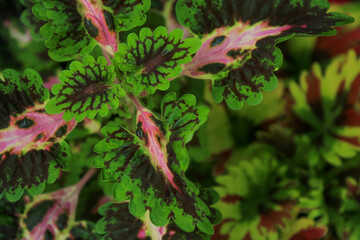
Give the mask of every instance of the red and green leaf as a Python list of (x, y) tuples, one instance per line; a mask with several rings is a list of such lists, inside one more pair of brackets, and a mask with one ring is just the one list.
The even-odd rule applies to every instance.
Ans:
[(193, 58), (192, 62), (186, 65), (183, 74), (191, 77), (216, 80), (213, 83), (213, 94), (217, 103), (225, 100), (229, 107), (236, 109), (242, 108), (244, 101), (251, 105), (258, 104), (262, 99), (261, 89), (265, 91), (272, 91), (277, 86), (277, 77), (273, 74), (282, 64), (282, 54), (275, 45), (296, 35), (309, 36), (331, 35), (335, 33), (334, 27), (351, 22), (353, 18), (337, 13), (327, 13), (329, 5), (326, 0), (301, 0), (297, 1), (285, 0), (242, 0), (226, 1), (204, 0), (200, 1), (186, 0), (181, 0), (177, 2), (176, 11), (179, 21), (202, 39), (203, 45)]
[(20, 226), (23, 230), (21, 239), (31, 240), (32, 239), (77, 239), (80, 237), (88, 236), (84, 239), (99, 239), (95, 234), (93, 230), (94, 226), (89, 223), (83, 222), (75, 222), (75, 215), (79, 194), (84, 185), (93, 174), (93, 170), (90, 170), (77, 184), (51, 193), (43, 194), (37, 196), (33, 200), (28, 200), (25, 206), (25, 211), (20, 216)]
[(69, 70), (62, 71), (60, 74), (60, 84), (55, 84), (52, 88), (52, 92), (55, 96), (47, 103), (46, 108), (47, 113), (54, 114), (64, 112), (64, 120), (70, 120), (75, 116), (75, 121), (81, 121), (86, 117), (93, 119), (99, 111), (100, 116), (106, 116), (108, 113), (109, 105), (114, 109), (118, 108), (120, 103), (119, 98), (124, 96), (125, 92), (119, 84), (114, 83), (115, 77), (114, 67), (111, 65), (107, 66), (107, 62), (104, 57), (100, 57), (96, 60), (91, 56), (89, 55), (84, 57), (82, 62), (75, 61), (70, 64)]
[(120, 126), (108, 125), (102, 129), (102, 133), (106, 138), (96, 145), (94, 150), (101, 155), (95, 160), (95, 166), (103, 168), (103, 172), (107, 179), (117, 182), (114, 189), (115, 199), (119, 201), (130, 200), (130, 212), (137, 217), (142, 217), (148, 209), (151, 221), (157, 226), (164, 226), (171, 220), (182, 229), (187, 232), (193, 231), (196, 225), (202, 231), (209, 234), (213, 232), (208, 216), (210, 212), (209, 207), (198, 197), (199, 189), (185, 177), (185, 173), (189, 160), (185, 146), (191, 139), (194, 133), (207, 119), (208, 109), (202, 106), (196, 107), (196, 98), (191, 95), (185, 95), (177, 101), (174, 93), (165, 96), (161, 104), (162, 120), (159, 119), (147, 109), (138, 105), (137, 124), (136, 135)]
[(46, 39), (46, 45), (49, 49), (49, 53), (50, 57), (57, 61), (67, 61), (72, 59), (78, 55), (83, 56), (89, 54), (96, 44), (99, 44), (111, 53), (114, 54), (117, 50), (118, 39), (117, 32), (131, 29), (136, 26), (142, 25), (146, 19), (145, 14), (150, 6), (150, 1), (146, 0), (119, 0), (115, 1), (99, 0), (94, 1), (90, 0), (46, 0), (42, 1), (38, 0), (31, 0), (36, 4), (32, 7), (32, 11), (37, 18), (47, 23), (40, 28), (41, 35)]
[(357, 103), (360, 87), (360, 61), (356, 56), (355, 51), (350, 51), (346, 56), (342, 56), (334, 60), (327, 68), (323, 74), (321, 68), (318, 64), (314, 65), (311, 72), (302, 74), (300, 80), (300, 85), (292, 83), (290, 88), (294, 101), (289, 119), (295, 127), (295, 131), (299, 134), (307, 134), (313, 143), (319, 155), (323, 157), (329, 163), (335, 165), (341, 165), (341, 158), (348, 158), (353, 157), (360, 148), (360, 114), (357, 107)]
[(326, 235), (327, 229), (324, 227), (310, 227), (310, 228), (302, 230), (298, 233), (293, 236), (292, 236), (290, 240), (317, 240), (321, 239)]
[(328, 231), (327, 227), (320, 225), (319, 225), (314, 221), (311, 219), (303, 217), (296, 219), (289, 220), (287, 224), (288, 225), (286, 229), (282, 231), (282, 238), (280, 239), (289, 240), (319, 240), (324, 238)]
[(32, 195), (41, 193), (44, 189), (46, 181), (50, 183), (55, 181), (59, 173), (60, 168), (67, 169), (70, 154), (68, 144), (63, 141), (67, 134), (76, 126), (74, 121), (68, 122), (62, 121), (62, 114), (50, 116), (45, 113), (44, 104), (47, 100), (49, 96), (49, 92), (43, 87), (43, 83), (39, 74), (33, 70), (27, 69), (22, 75), (11, 69), (7, 69), (3, 71), (3, 80), (0, 84), (0, 184), (0, 197), (5, 193), (6, 197), (11, 201), (15, 201), (19, 199), (23, 193), (26, 187)]
[(123, 43), (119, 44), (119, 51), (115, 56), (115, 60), (116, 64), (122, 72), (129, 86), (131, 91), (138, 95), (143, 91), (153, 94), (158, 89), (164, 91), (170, 87), (169, 78), (174, 78), (181, 74), (182, 69), (182, 65), (191, 62), (191, 54), (195, 53), (201, 44), (199, 40), (194, 38), (188, 38), (183, 40), (183, 31), (180, 29), (176, 29), (169, 33), (165, 27), (158, 27), (153, 32), (148, 28), (141, 29), (139, 36), (134, 33), (128, 35), (127, 44)]
[(107, 48), (109, 52), (113, 53), (117, 51), (118, 40), (117, 35), (115, 28), (113, 16), (109, 11), (103, 10), (102, 6), (99, 1), (83, 0), (77, 0), (80, 4), (80, 12), (84, 18), (84, 25), (89, 35), (95, 39), (99, 43), (103, 46)]

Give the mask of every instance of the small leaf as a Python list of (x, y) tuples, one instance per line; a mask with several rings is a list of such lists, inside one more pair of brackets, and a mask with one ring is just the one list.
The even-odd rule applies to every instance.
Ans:
[(125, 96), (125, 91), (121, 88), (119, 84), (114, 83), (115, 77), (114, 67), (112, 65), (108, 66), (105, 57), (99, 57), (96, 62), (92, 56), (87, 56), (83, 58), (83, 63), (76, 61), (72, 62), (70, 66), (70, 70), (65, 70), (60, 73), (60, 78), (61, 84), (55, 84), (52, 88), (52, 92), (55, 96), (47, 103), (46, 108), (47, 113), (54, 114), (64, 112), (64, 120), (70, 120), (75, 116), (75, 121), (81, 121), (86, 117), (93, 119), (99, 111), (100, 116), (106, 116), (108, 112), (108, 105), (115, 109), (119, 107), (119, 98)]
[(152, 95), (158, 89), (164, 91), (168, 89), (170, 84), (168, 79), (177, 77), (182, 72), (182, 65), (191, 62), (191, 55), (197, 50), (200, 45), (200, 41), (196, 39), (190, 38), (182, 40), (183, 34), (182, 30), (176, 29), (169, 33), (165, 27), (158, 27), (153, 32), (148, 28), (141, 29), (139, 36), (132, 32), (128, 37), (127, 44), (123, 43), (119, 44), (119, 51), (115, 56), (115, 61), (120, 70), (124, 72), (124, 76), (131, 87), (130, 89), (136, 94), (140, 94), (144, 90)]
[(153, 113), (142, 107), (138, 107), (137, 126), (136, 135), (120, 126), (108, 125), (102, 129), (102, 133), (106, 138), (95, 146), (94, 151), (101, 155), (95, 159), (94, 166), (103, 168), (104, 173), (117, 182), (114, 188), (114, 196), (117, 201), (130, 200), (129, 208), (131, 213), (137, 217), (143, 216), (148, 209), (150, 213), (150, 218), (155, 226), (164, 226), (171, 220), (184, 231), (191, 232), (197, 226), (199, 230), (208, 234), (213, 232), (210, 221), (207, 217), (210, 213), (209, 207), (198, 197), (199, 189), (185, 177), (185, 173), (189, 161), (185, 146), (191, 139), (194, 133), (207, 119), (208, 111), (206, 107), (196, 107), (196, 98), (191, 95), (185, 95), (177, 101), (175, 94), (169, 94), (164, 97), (161, 107), (162, 111), (162, 120), (158, 119)]
[(275, 45), (297, 35), (304, 36), (326, 36), (335, 34), (334, 27), (352, 22), (353, 18), (337, 13), (327, 13), (329, 5), (326, 0), (301, 0), (297, 1), (287, 0), (272, 0), (268, 1), (252, 0), (237, 0), (233, 1), (215, 0), (202, 0), (198, 1), (188, 0), (178, 0), (176, 7), (176, 14), (180, 23), (185, 26), (202, 39), (202, 46), (193, 58), (192, 62), (185, 65), (183, 74), (194, 78), (213, 79), (213, 94), (216, 102), (220, 103), (224, 100), (231, 109), (240, 109), (245, 102), (251, 105), (255, 105), (262, 101), (262, 91), (271, 91), (277, 86), (277, 77), (273, 74), (282, 64), (282, 53)]
[(48, 100), (49, 92), (43, 86), (42, 80), (39, 74), (33, 70), (29, 69), (25, 70), (23, 75), (11, 69), (7, 69), (3, 71), (4, 80), (0, 82), (0, 157), (1, 161), (0, 168), (0, 197), (5, 193), (6, 197), (11, 201), (17, 201), (23, 193), (26, 187), (31, 195), (40, 194), (44, 189), (45, 186), (44, 181), (51, 183), (55, 181), (59, 173), (60, 168), (67, 169), (70, 156), (70, 152), (67, 143), (63, 141), (66, 136), (75, 126), (75, 121), (68, 122), (62, 121), (62, 114), (50, 116), (45, 113), (44, 104)]

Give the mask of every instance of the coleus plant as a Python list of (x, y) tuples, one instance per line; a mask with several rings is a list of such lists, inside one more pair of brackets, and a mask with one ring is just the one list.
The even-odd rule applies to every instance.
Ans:
[(9, 215), (5, 215), (6, 212), (2, 212), (0, 216), (5, 225), (3, 230), (13, 230), (10, 232), (3, 231), (0, 236), (4, 239), (23, 239), (27, 240), (38, 239), (89, 239), (93, 240), (100, 239), (94, 230), (95, 224), (85, 221), (75, 221), (75, 217), (76, 209), (80, 192), (84, 186), (95, 173), (94, 169), (90, 169), (79, 182), (72, 186), (67, 187), (54, 192), (37, 195), (36, 198), (25, 196), (22, 200), (15, 203), (6, 202), (5, 199), (1, 201), (1, 205), (9, 205), (4, 209), (12, 209), (13, 211), (8, 213), (13, 214), (10, 222)]
[(354, 157), (360, 146), (359, 137), (359, 114), (357, 111), (357, 99), (360, 87), (360, 62), (354, 51), (350, 51), (346, 56), (342, 56), (338, 58), (331, 63), (323, 75), (320, 65), (316, 64), (313, 67), (311, 73), (304, 72), (301, 76), (300, 81), (300, 85), (292, 83), (290, 87), (293, 98), (289, 121), (296, 133), (301, 135), (306, 132), (306, 138), (310, 138), (311, 140), (314, 157), (312, 164), (316, 164), (320, 158), (333, 165), (341, 165), (342, 159)]
[(76, 209), (80, 192), (85, 184), (94, 173), (94, 169), (91, 169), (77, 184), (51, 193), (42, 194), (38, 195), (35, 199), (31, 200), (26, 196), (24, 210), (19, 216), (19, 227), (24, 230), (18, 238), (25, 239), (76, 239), (78, 238), (95, 240), (100, 238), (94, 233), (94, 225), (90, 222), (76, 222), (75, 217)]
[[(309, 36), (334, 35), (332, 27), (342, 25), (351, 22), (349, 18), (341, 14), (335, 13), (326, 13), (329, 6), (328, 1), (318, 0), (301, 1), (281, 0), (264, 1), (260, 0), (253, 1), (241, 0), (228, 2), (207, 0), (202, 1), (180, 0), (176, 6), (176, 11), (179, 21), (201, 39), (203, 44), (191, 63), (187, 65), (183, 74), (192, 77), (213, 80), (213, 95), (217, 102), (225, 101), (230, 108), (240, 109), (245, 101), (251, 105), (257, 105), (263, 98), (260, 90), (269, 91), (273, 90), (277, 84), (277, 77), (272, 73), (282, 65), (282, 53), (275, 45), (296, 35)], [(313, 24), (315, 20), (319, 24)]]
[(101, 155), (96, 158), (94, 163), (95, 167), (102, 167), (106, 176), (120, 183), (115, 185), (114, 191), (115, 199), (122, 201), (130, 199), (129, 209), (132, 214), (139, 217), (149, 210), (151, 219), (157, 226), (165, 226), (171, 218), (182, 230), (192, 232), (196, 226), (202, 231), (208, 234), (212, 233), (211, 224), (207, 217), (211, 212), (205, 203), (198, 197), (199, 189), (185, 177), (185, 172), (189, 162), (185, 146), (190, 140), (195, 131), (206, 121), (208, 111), (207, 107), (196, 107), (196, 101), (193, 95), (185, 95), (177, 101), (175, 94), (170, 93), (164, 97), (161, 106), (161, 120), (149, 110), (143, 107), (135, 100), (137, 107), (137, 115), (136, 119), (137, 125), (135, 133), (130, 132), (121, 126), (109, 125), (102, 129), (102, 134), (107, 137), (98, 143), (93, 150)]
[[(171, 223), (166, 226), (162, 227), (155, 226), (150, 219), (149, 213), (140, 218), (133, 217), (129, 211), (129, 202), (118, 203), (110, 202), (101, 207), (99, 210), (100, 214), (104, 216), (97, 224), (96, 227), (97, 232), (105, 235), (104, 239), (146, 239), (160, 239), (164, 240), (179, 239), (210, 239), (210, 235), (203, 233), (197, 229), (193, 232), (185, 232), (179, 228), (175, 223)], [(219, 197), (215, 191), (211, 189), (203, 189), (200, 194), (200, 198), (205, 201), (209, 205), (211, 205), (218, 201)], [(211, 223), (214, 224), (218, 223), (221, 218), (218, 211), (214, 208), (211, 208)]]
[(287, 166), (281, 166), (275, 159), (268, 155), (264, 154), (250, 161), (241, 161), (235, 166), (229, 167), (229, 174), (217, 177), (216, 180), (220, 186), (215, 189), (219, 192), (221, 199), (217, 205), (223, 214), (224, 221), (220, 228), (220, 235), (225, 239), (282, 239), (279, 235), (278, 229), (286, 227), (286, 222), (293, 218), (293, 213), (299, 193), (296, 181), (286, 176)]
[[(31, 69), (20, 71), (6, 69), (1, 72), (0, 94), (0, 197), (11, 202), (25, 201), (24, 209), (17, 210), (19, 237), (26, 239), (118, 239), (209, 239), (214, 232), (213, 225), (220, 222), (220, 213), (212, 205), (219, 201), (217, 193), (196, 183), (196, 177), (186, 175), (191, 161), (186, 146), (208, 118), (210, 109), (190, 94), (166, 93), (158, 103), (155, 93), (160, 96), (171, 87), (171, 82), (180, 77), (191, 82), (191, 78), (210, 79), (215, 103), (225, 102), (230, 109), (240, 109), (244, 103), (255, 105), (262, 101), (261, 90), (270, 91), (276, 88), (278, 80), (274, 73), (282, 64), (282, 53), (275, 45), (295, 36), (326, 36), (336, 34), (335, 27), (352, 22), (352, 18), (340, 13), (328, 12), (329, 4), (324, 0), (236, 0), (232, 1), (194, 0), (169, 1), (171, 19), (164, 26), (142, 27), (152, 12), (150, 0), (26, 0), (21, 3), (28, 7), (21, 17), (29, 32), (28, 37), (35, 41), (44, 41), (48, 55), (62, 67), (54, 81), (44, 83), (39, 73)], [(232, 239), (299, 239), (312, 233), (321, 238), (327, 230), (306, 219), (301, 228), (291, 227), (301, 220), (293, 216), (296, 211), (299, 192), (296, 188), (297, 181), (287, 175), (288, 167), (270, 156), (241, 161), (228, 168), (228, 173), (216, 179), (221, 199), (217, 205), (224, 215), (220, 233)], [(79, 194), (96, 167), (101, 169), (101, 185), (104, 193), (112, 192), (109, 202), (99, 208), (100, 220), (95, 224), (75, 219)], [(349, 85), (354, 79), (345, 74), (346, 82), (339, 85), (340, 90), (349, 91), (349, 98), (345, 110), (339, 107), (345, 115), (358, 116), (350, 109), (355, 106), (354, 97), (358, 89), (352, 90)], [(68, 172), (74, 166), (89, 167), (91, 161), (93, 168), (75, 185), (66, 187)], [(345, 69), (359, 65), (353, 53), (349, 53), (349, 64), (338, 64)], [(355, 150), (346, 148), (340, 156), (354, 156)], [(357, 146), (354, 139), (341, 136), (340, 140)], [(173, 29), (175, 16), (184, 29)], [(50, 191), (61, 171), (61, 178), (57, 183), (58, 190)], [(87, 139), (86, 143), (78, 149), (78, 142)], [(88, 164), (72, 164), (86, 159)], [(83, 147), (92, 149), (98, 155), (94, 158), (92, 152)], [(243, 185), (234, 188), (233, 184)], [(98, 141), (100, 133), (103, 139)], [(75, 157), (71, 160), (71, 151)]]
[(0, 196), (5, 195), (11, 201), (17, 201), (22, 195), (26, 187), (31, 195), (36, 195), (42, 192), (45, 187), (45, 182), (53, 183), (57, 178), (61, 167), (66, 170), (68, 167), (70, 154), (68, 144), (63, 140), (66, 136), (76, 125), (75, 121), (71, 121), (67, 122), (63, 120), (63, 114), (49, 115), (45, 113), (45, 104), (49, 97), (49, 92), (43, 85), (42, 80), (39, 74), (33, 70), (29, 69), (25, 70), (23, 74), (11, 69), (7, 69), (2, 72), (3, 79), (0, 83), (1, 100), (0, 105), (0, 114), (1, 118), (0, 133), (1, 184), (1, 191)]

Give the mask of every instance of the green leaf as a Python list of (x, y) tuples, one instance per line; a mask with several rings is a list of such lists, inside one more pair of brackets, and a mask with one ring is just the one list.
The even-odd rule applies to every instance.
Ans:
[(297, 134), (302, 135), (308, 135), (312, 143), (321, 143), (314, 145), (315, 150), (329, 163), (333, 165), (338, 166), (342, 164), (342, 158), (350, 158), (354, 157), (356, 152), (360, 150), (360, 116), (356, 108), (356, 101), (360, 88), (360, 59), (358, 59), (354, 51), (350, 51), (346, 56), (342, 56), (332, 61), (323, 74), (319, 65), (315, 63), (310, 73), (305, 72), (301, 75), (300, 84), (292, 83), (290, 88), (294, 103), (291, 109), (292, 113), (288, 118)]
[(114, 15), (115, 20), (116, 32), (122, 31), (126, 31), (132, 29), (133, 27), (140, 26), (144, 24), (146, 20), (146, 13), (149, 9), (151, 4), (151, 0), (101, 0), (106, 9)]
[(81, 121), (86, 117), (93, 119), (99, 111), (100, 116), (106, 116), (108, 112), (108, 105), (115, 109), (119, 107), (119, 98), (124, 96), (125, 92), (119, 84), (114, 83), (115, 77), (114, 67), (112, 65), (108, 66), (105, 57), (99, 57), (96, 62), (93, 57), (89, 55), (83, 58), (83, 63), (76, 61), (72, 62), (68, 70), (62, 71), (60, 74), (60, 78), (61, 84), (55, 84), (52, 88), (52, 92), (55, 96), (47, 103), (46, 108), (47, 113), (54, 114), (64, 112), (64, 120), (70, 120), (75, 116), (75, 121)]
[(91, 37), (83, 25), (83, 18), (77, 10), (77, 0), (46, 0), (42, 1), (38, 0), (34, 0), (35, 4), (32, 9), (35, 16), (41, 20), (47, 22), (46, 24), (41, 27), (40, 34), (47, 39), (45, 43), (49, 50), (49, 56), (57, 61), (67, 61), (73, 59), (77, 54), (83, 56), (91, 52), (91, 51), (96, 44), (96, 40)]
[[(129, 203), (127, 202), (118, 203), (112, 202), (108, 202), (99, 208), (99, 214), (104, 217), (98, 221), (96, 225), (96, 231), (100, 234), (104, 235), (103, 239), (119, 240), (152, 239), (172, 240), (183, 239), (189, 239), (210, 240), (210, 235), (205, 234), (197, 229), (192, 232), (185, 232), (172, 222), (163, 227), (154, 226), (151, 222), (148, 213), (143, 217), (137, 218), (132, 215), (129, 210)], [(219, 200), (219, 197), (215, 191), (211, 189), (202, 189), (200, 193), (201, 199), (205, 201), (209, 206), (212, 205)], [(221, 219), (221, 215), (215, 208), (211, 208), (211, 224), (217, 224)]]
[(134, 217), (129, 211), (129, 205), (127, 202), (119, 203), (108, 202), (100, 207), (98, 211), (100, 215), (105, 216), (97, 222), (96, 227), (96, 232), (103, 235), (106, 234), (102, 239), (121, 240), (119, 239), (128, 240), (134, 240), (139, 239), (139, 232), (143, 231), (144, 235), (145, 231), (144, 221), (139, 218)]
[(256, 0), (237, 0), (233, 1), (213, 0), (202, 0), (198, 1), (188, 0), (178, 0), (176, 7), (176, 14), (180, 23), (188, 28), (196, 35), (202, 39), (202, 46), (193, 58), (192, 62), (184, 66), (183, 74), (194, 78), (213, 79), (213, 94), (216, 102), (220, 103), (224, 100), (231, 109), (240, 109), (245, 102), (254, 106), (262, 101), (262, 91), (271, 91), (277, 86), (277, 78), (272, 72), (278, 70), (282, 63), (282, 55), (280, 50), (276, 48), (277, 44), (297, 35), (302, 36), (323, 36), (337, 33), (332, 27), (338, 26), (352, 22), (352, 18), (339, 13), (327, 13), (329, 5), (326, 0), (301, 0), (297, 1), (287, 0), (272, 0), (268, 1)]
[(20, 2), (27, 8), (21, 15), (20, 19), (25, 25), (31, 29), (31, 35), (33, 40), (43, 40), (40, 34), (40, 29), (42, 25), (44, 25), (45, 22), (38, 18), (36, 18), (32, 11), (32, 7), (33, 7), (35, 3), (33, 1), (29, 0), (21, 0)]
[(69, 232), (68, 238), (90, 240), (97, 240), (101, 239), (100, 236), (95, 233), (95, 224), (91, 222), (87, 221), (77, 221), (72, 227)]
[[(337, 235), (341, 236), (344, 230), (343, 230), (341, 225), (344, 220), (344, 215), (340, 213), (338, 208), (332, 204), (329, 204), (329, 199), (336, 200), (340, 200), (339, 191), (339, 187), (333, 183), (329, 183), (329, 180), (320, 179), (314, 178), (315, 179), (310, 179), (309, 184), (310, 188), (299, 200), (299, 205), (302, 209), (306, 209), (308, 214), (308, 218), (315, 220), (320, 225), (324, 225), (335, 226), (337, 231)], [(326, 188), (327, 184), (331, 185), (331, 188)]]
[(45, 181), (52, 183), (56, 180), (60, 169), (68, 170), (68, 162), (70, 158), (70, 152), (67, 143), (63, 141), (66, 136), (75, 126), (75, 122), (66, 122), (62, 120), (62, 114), (50, 116), (45, 113), (44, 104), (47, 100), (49, 96), (48, 90), (44, 88), (42, 80), (39, 74), (35, 70), (26, 69), (22, 75), (11, 69), (7, 69), (2, 72), (3, 78), (0, 82), (0, 157), (1, 161), (0, 166), (0, 196), (6, 195), (7, 199), (11, 201), (17, 201), (22, 195), (26, 187), (31, 195), (36, 195), (42, 192), (45, 186)]
[(95, 159), (94, 165), (103, 169), (104, 173), (117, 183), (114, 188), (114, 196), (117, 201), (130, 200), (129, 210), (135, 217), (142, 217), (148, 209), (151, 221), (157, 226), (164, 226), (171, 220), (184, 231), (191, 232), (197, 226), (199, 230), (208, 234), (213, 232), (210, 221), (207, 217), (210, 213), (208, 206), (198, 197), (199, 189), (185, 177), (185, 173), (189, 160), (185, 146), (191, 139), (194, 133), (207, 119), (208, 110), (205, 106), (196, 107), (196, 98), (191, 95), (185, 95), (177, 101), (175, 93), (170, 93), (164, 97), (161, 105), (162, 121), (148, 110), (142, 107), (138, 110), (136, 135), (120, 126), (108, 125), (102, 129), (102, 133), (106, 138), (95, 146), (94, 151), (101, 155)]
[(136, 94), (140, 94), (144, 90), (152, 95), (158, 89), (164, 91), (168, 89), (170, 85), (168, 78), (174, 78), (181, 74), (182, 69), (182, 65), (191, 62), (191, 54), (195, 53), (200, 46), (200, 40), (193, 38), (189, 38), (182, 40), (184, 32), (180, 29), (176, 29), (169, 33), (165, 27), (158, 27), (153, 32), (148, 28), (142, 28), (139, 34), (131, 33), (128, 37), (127, 44), (123, 43), (119, 44), (119, 51), (115, 56), (115, 63), (123, 73), (130, 87), (128, 88)]
[[(210, 240), (211, 238), (210, 234), (205, 234), (197, 228), (192, 232), (185, 232), (173, 223), (171, 223), (166, 226), (166, 231), (163, 236), (161, 240), (176, 240), (189, 239)], [(199, 195), (202, 200), (209, 206), (213, 205), (214, 204), (219, 201), (219, 196), (215, 191), (210, 188), (204, 188), (200, 190), (200, 194)], [(221, 213), (216, 209), (212, 207), (210, 207), (211, 214), (209, 215), (209, 219), (212, 224), (215, 225), (219, 223), (221, 221), (222, 217)]]

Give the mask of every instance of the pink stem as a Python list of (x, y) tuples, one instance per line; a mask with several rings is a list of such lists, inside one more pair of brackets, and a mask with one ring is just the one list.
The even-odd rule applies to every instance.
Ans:
[[(144, 108), (136, 97), (135, 95), (131, 94), (128, 93), (128, 96), (136, 106), (136, 107), (138, 110), (138, 111), (142, 112)], [(113, 57), (115, 56), (111, 54), (103, 48), (101, 48), (103, 54), (106, 59), (108, 64), (110, 65), (111, 64), (111, 60), (109, 55), (111, 55), (111, 57)], [(115, 80), (115, 82), (119, 83), (119, 81), (116, 77)]]
[(106, 59), (108, 64), (111, 64), (111, 60), (109, 55), (111, 55), (111, 57), (114, 57), (114, 55), (113, 55), (107, 51), (102, 47), (101, 46), (101, 50), (103, 54)]
[(132, 94), (128, 94), (128, 96), (132, 101), (135, 105), (139, 112), (143, 112), (144, 107), (142, 105), (136, 97), (136, 96)]

